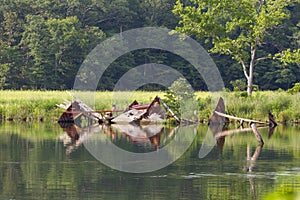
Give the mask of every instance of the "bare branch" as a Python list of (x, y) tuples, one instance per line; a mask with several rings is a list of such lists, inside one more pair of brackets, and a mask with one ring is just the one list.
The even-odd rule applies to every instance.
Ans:
[[(248, 81), (249, 77), (249, 76), (247, 72), (247, 68), (245, 62), (241, 57), (237, 56), (236, 57), (238, 58), (242, 65), (244, 74)], [(226, 50), (232, 55), (234, 55), (232, 51), (229, 49)]]
[(240, 61), (242, 65), (244, 74), (248, 81), (249, 77), (249, 74), (248, 76), (246, 65), (243, 59), (240, 58)]
[(264, 57), (263, 57), (255, 59), (255, 61), (260, 62), (258, 61), (264, 60), (269, 58), (270, 57), (266, 56)]
[(258, 63), (259, 62), (263, 60), (269, 59), (269, 57), (267, 56), (263, 56), (265, 57), (262, 57), (255, 59), (255, 65), (254, 63), (255, 67)]

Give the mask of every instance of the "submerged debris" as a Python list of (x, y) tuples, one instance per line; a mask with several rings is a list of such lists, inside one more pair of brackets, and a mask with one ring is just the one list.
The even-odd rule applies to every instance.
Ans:
[(149, 104), (140, 104), (139, 105), (137, 101), (135, 101), (126, 108), (124, 112), (118, 116), (113, 119), (112, 120), (113, 123), (125, 123), (145, 121), (154, 121), (156, 122), (165, 120), (167, 117), (166, 111), (161, 105), (161, 100), (158, 96)]
[(98, 121), (103, 119), (102, 115), (99, 113), (95, 111), (79, 99), (77, 99), (71, 103), (66, 101), (65, 104), (56, 105), (59, 107), (66, 109), (63, 113), (58, 120), (59, 123), (75, 123), (77, 119), (78, 120), (82, 120), (82, 117), (84, 117), (90, 120)]
[[(179, 118), (172, 111), (162, 100), (160, 97), (156, 96), (153, 101), (149, 104), (139, 104), (136, 100), (132, 103), (118, 116), (117, 113), (121, 112), (116, 110), (116, 106), (114, 104), (112, 110), (108, 110), (96, 111), (91, 108), (79, 99), (74, 100), (72, 103), (67, 101), (63, 104), (57, 105), (65, 110), (58, 120), (59, 123), (76, 123), (77, 121), (81, 123), (85, 119), (87, 119), (88, 123), (91, 124), (96, 121), (100, 124), (105, 123), (105, 124), (118, 123), (149, 123), (153, 122), (157, 123), (162, 122), (167, 119), (171, 117), (175, 118), (177, 122), (180, 122)], [(170, 113), (170, 115), (167, 114)]]

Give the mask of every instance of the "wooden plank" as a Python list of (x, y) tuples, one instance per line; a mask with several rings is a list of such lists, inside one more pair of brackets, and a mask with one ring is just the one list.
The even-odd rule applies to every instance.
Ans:
[(159, 99), (160, 103), (164, 104), (163, 105), (167, 110), (167, 111), (171, 113), (172, 117), (174, 117), (177, 122), (180, 123), (181, 121), (175, 114), (167, 105), (160, 97)]
[(216, 111), (213, 112), (217, 114), (217, 115), (231, 119), (237, 120), (241, 122), (255, 123), (260, 124), (269, 124), (269, 122), (258, 121), (256, 120), (249, 119), (236, 117), (231, 115), (226, 114)]

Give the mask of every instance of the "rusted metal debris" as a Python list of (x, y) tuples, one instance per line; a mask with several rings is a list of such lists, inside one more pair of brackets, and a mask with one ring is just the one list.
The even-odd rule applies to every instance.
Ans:
[(141, 121), (148, 122), (157, 122), (165, 120), (167, 117), (166, 111), (162, 105), (161, 104), (161, 100), (157, 95), (150, 104), (140, 104), (139, 105), (137, 101), (135, 101), (126, 108), (124, 112), (113, 119), (111, 121), (114, 123), (122, 123), (139, 122), (143, 122)]
[[(174, 113), (163, 101), (160, 97), (156, 96), (153, 101), (149, 104), (139, 104), (136, 100), (127, 107), (124, 111), (116, 110), (116, 108), (113, 104), (113, 110), (108, 110), (96, 111), (91, 108), (79, 99), (75, 99), (72, 103), (67, 101), (63, 104), (57, 105), (65, 110), (58, 120), (59, 123), (76, 123), (76, 120), (80, 121), (83, 118), (85, 118), (92, 121), (96, 121), (100, 124), (104, 123), (108, 124), (113, 123), (129, 123), (134, 122), (143, 123), (158, 122), (162, 122), (169, 117), (170, 117), (174, 117), (178, 123), (180, 120)], [(170, 116), (168, 114), (170, 112)]]
[(96, 112), (82, 101), (78, 99), (77, 99), (71, 103), (70, 102), (66, 102), (65, 104), (56, 105), (59, 107), (66, 109), (63, 113), (58, 120), (59, 123), (75, 123), (76, 120), (80, 120), (81, 117), (84, 117), (90, 120), (93, 120), (98, 121), (103, 119), (102, 115), (100, 113)]

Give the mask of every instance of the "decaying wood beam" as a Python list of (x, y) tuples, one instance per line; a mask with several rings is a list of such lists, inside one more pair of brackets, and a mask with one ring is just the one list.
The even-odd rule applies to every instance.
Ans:
[(257, 128), (255, 123), (251, 122), (253, 123), (250, 123), (250, 127), (252, 128), (253, 132), (256, 137), (256, 138), (260, 143), (262, 146), (264, 143), (264, 142)]
[(226, 114), (216, 111), (213, 112), (220, 116), (231, 119), (235, 120), (240, 121), (240, 123), (246, 122), (250, 123), (265, 124), (269, 124), (268, 122), (260, 121), (249, 119), (237, 117), (230, 115)]
[(164, 107), (165, 107), (167, 111), (171, 113), (172, 117), (174, 117), (177, 122), (180, 123), (181, 121), (176, 115), (167, 105), (160, 97), (159, 99), (160, 103), (162, 103)]
[(257, 126), (256, 128), (256, 123), (262, 124), (266, 124), (268, 123), (264, 122), (253, 120), (242, 118), (237, 117), (229, 115), (215, 111), (215, 113), (223, 117), (229, 118), (232, 119), (239, 120), (237, 121), (249, 122), (250, 128), (241, 129), (237, 129), (230, 131), (221, 132), (219, 133), (215, 136), (216, 138), (240, 132), (245, 132), (251, 130), (252, 130), (257, 140), (258, 140), (263, 146), (264, 142), (259, 132)]
[(277, 125), (276, 121), (274, 120), (273, 116), (269, 110), (268, 112), (269, 122), (267, 122), (255, 120), (243, 118), (238, 117), (226, 114), (225, 113), (225, 106), (224, 101), (221, 97), (210, 121), (210, 122), (219, 124), (223, 123), (226, 119), (231, 119), (236, 120), (240, 122), (241, 127), (243, 127), (243, 123), (246, 122), (249, 124), (250, 128), (237, 129), (233, 130), (218, 132), (215, 136), (216, 139), (223, 137), (227, 135), (235, 134), (235, 133), (251, 131), (252, 130), (257, 140), (259, 141), (260, 145), (261, 145), (265, 144), (260, 134), (256, 125), (256, 124), (260, 124), (269, 125), (269, 127), (276, 127)]

